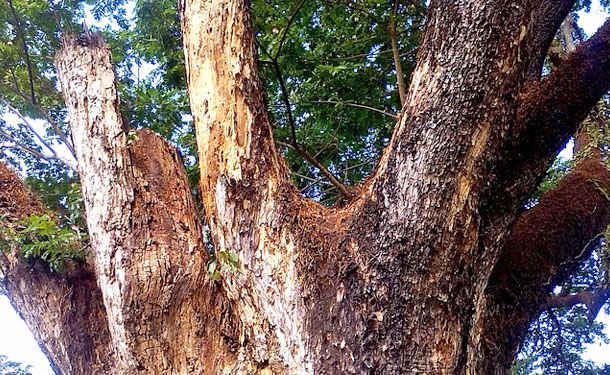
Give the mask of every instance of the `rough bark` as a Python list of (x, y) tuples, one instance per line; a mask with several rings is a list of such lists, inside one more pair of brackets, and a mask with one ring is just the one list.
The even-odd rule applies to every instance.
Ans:
[[(108, 374), (114, 360), (114, 355), (110, 344), (104, 309), (100, 290), (90, 269), (72, 270), (65, 274), (52, 273), (45, 264), (40, 262), (28, 267), (18, 256), (19, 249), (0, 249), (0, 291), (9, 296), (12, 304), (26, 322), (44, 352), (49, 358), (57, 374)], [(5, 226), (33, 215), (40, 215), (47, 212), (41, 200), (28, 190), (15, 172), (0, 163), (0, 225)]]
[[(68, 37), (56, 60), (74, 137), (91, 238), (94, 266), (110, 338), (103, 349), (113, 351), (104, 373), (185, 374), (505, 374), (525, 328), (539, 310), (552, 283), (570, 271), (591, 234), (610, 221), (610, 207), (602, 190), (610, 185), (609, 172), (597, 162), (584, 162), (533, 209), (522, 214), (524, 200), (592, 105), (610, 86), (610, 23), (571, 54), (552, 74), (539, 80), (541, 64), (550, 42), (574, 1), (431, 1), (416, 67), (393, 138), (373, 175), (357, 190), (350, 205), (329, 209), (301, 197), (289, 180), (287, 170), (276, 151), (259, 79), (248, 0), (185, 0), (180, 3), (190, 99), (198, 140), (203, 205), (216, 255), (236, 254), (240, 269), (222, 273), (217, 284), (206, 278), (207, 251), (179, 156), (172, 147), (148, 131), (128, 132), (122, 121), (109, 51), (98, 36)], [(66, 354), (49, 344), (56, 361), (68, 362)], [(18, 309), (32, 309), (24, 302)], [(91, 366), (88, 373), (102, 373)]]
[(478, 370), (482, 373), (499, 374), (509, 366), (530, 322), (537, 317), (542, 308), (546, 306), (552, 287), (575, 270), (579, 262), (589, 256), (591, 249), (586, 246), (592, 238), (604, 230), (610, 221), (610, 204), (606, 190), (610, 185), (610, 173), (598, 158), (589, 158), (582, 162), (533, 208), (524, 213), (516, 224), (510, 237), (502, 250), (501, 256), (493, 271), (479, 306), (476, 326), (486, 339), (479, 342), (480, 347), (475, 351)]
[(223, 299), (206, 277), (207, 251), (181, 158), (173, 147), (150, 131), (128, 132), (121, 116), (110, 51), (98, 35), (79, 37), (67, 36), (56, 59), (79, 161), (79, 170), (97, 279), (101, 289), (116, 360), (112, 370), (119, 374), (137, 373), (166, 374), (201, 373), (215, 355), (223, 352), (224, 345), (210, 346), (221, 341), (221, 331), (208, 331), (208, 320), (221, 321), (227, 315), (221, 311)]

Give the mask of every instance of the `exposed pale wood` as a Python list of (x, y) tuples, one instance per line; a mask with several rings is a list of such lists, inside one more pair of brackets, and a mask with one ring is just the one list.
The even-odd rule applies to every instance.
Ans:
[(219, 344), (225, 323), (217, 323), (222, 317), (222, 298), (206, 275), (207, 250), (204, 244), (203, 235), (182, 161), (174, 147), (150, 131), (126, 132), (119, 109), (119, 101), (109, 47), (101, 40), (101, 34), (79, 37), (68, 35), (56, 59), (79, 161), (79, 171), (97, 280), (101, 289), (116, 361), (112, 370), (118, 374), (168, 374), (205, 373), (215, 366), (212, 353), (224, 353), (227, 347)]

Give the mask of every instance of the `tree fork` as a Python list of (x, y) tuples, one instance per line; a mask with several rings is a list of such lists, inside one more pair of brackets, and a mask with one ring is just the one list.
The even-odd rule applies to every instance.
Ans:
[(223, 299), (206, 276), (207, 249), (181, 158), (175, 149), (160, 137), (147, 130), (127, 132), (119, 110), (119, 102), (110, 51), (99, 34), (78, 36), (67, 35), (56, 57), (56, 61), (79, 161), (78, 165), (97, 279), (101, 289), (116, 361), (112, 370), (118, 374), (149, 373), (182, 374), (192, 372), (199, 373), (222, 362), (211, 359), (226, 353), (226, 345), (222, 345), (223, 324), (218, 323), (227, 313), (221, 311)]

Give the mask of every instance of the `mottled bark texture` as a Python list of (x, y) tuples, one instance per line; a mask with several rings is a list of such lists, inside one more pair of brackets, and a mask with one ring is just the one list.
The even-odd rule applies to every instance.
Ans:
[[(524, 202), (558, 152), (599, 97), (610, 87), (610, 23), (568, 56), (548, 77), (540, 78), (542, 63), (550, 42), (575, 1), (473, 1), (433, 0), (430, 5), (417, 64), (394, 135), (373, 175), (357, 189), (353, 200), (343, 208), (327, 208), (299, 196), (275, 147), (259, 78), (248, 0), (183, 0), (180, 4), (189, 93), (200, 155), (202, 201), (215, 253), (238, 255), (239, 270), (223, 272), (214, 284), (204, 274), (208, 255), (180, 159), (171, 146), (149, 131), (129, 132), (122, 123), (109, 50), (97, 36), (68, 37), (56, 58), (78, 157), (92, 247), (98, 311), (105, 319), (82, 312), (77, 319), (91, 320), (93, 346), (86, 348), (103, 360), (89, 365), (59, 347), (71, 339), (52, 330), (47, 320), (66, 311), (41, 311), (35, 306), (38, 292), (7, 292), (39, 337), (54, 337), (46, 347), (56, 365), (76, 363), (65, 374), (459, 374), (505, 374), (526, 328), (545, 303), (548, 289), (572, 270), (586, 243), (610, 221), (610, 204), (603, 191), (610, 186), (610, 175), (596, 158), (584, 161), (534, 208), (522, 214)], [(3, 282), (19, 283), (16, 278), (4, 276)]]

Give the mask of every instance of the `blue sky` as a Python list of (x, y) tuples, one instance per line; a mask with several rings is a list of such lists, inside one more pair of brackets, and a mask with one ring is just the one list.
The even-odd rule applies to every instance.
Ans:
[[(32, 365), (31, 371), (33, 375), (54, 375), (47, 359), (40, 349), (33, 336), (23, 321), (11, 306), (6, 296), (0, 296), (0, 335), (0, 354), (6, 355), (12, 360)], [(589, 35), (593, 34), (601, 25), (608, 15), (595, 0), (590, 13), (581, 14), (579, 24), (585, 31)], [(610, 344), (597, 343), (589, 346), (585, 357), (600, 363), (606, 362), (610, 363)], [(599, 319), (607, 323), (606, 334), (610, 337), (610, 316), (601, 313)], [(569, 146), (560, 154), (565, 157), (571, 157), (571, 150)], [(87, 17), (87, 23), (91, 25), (97, 24), (91, 17)]]

